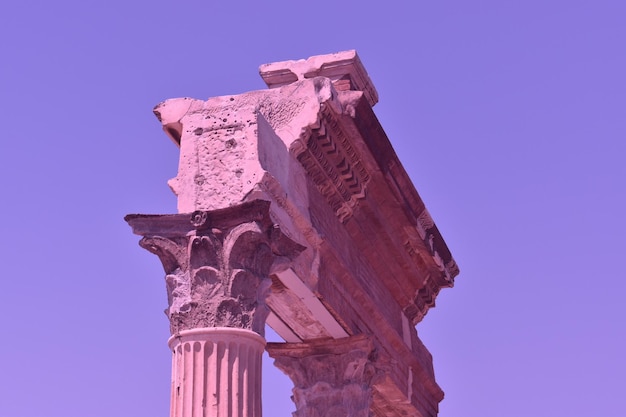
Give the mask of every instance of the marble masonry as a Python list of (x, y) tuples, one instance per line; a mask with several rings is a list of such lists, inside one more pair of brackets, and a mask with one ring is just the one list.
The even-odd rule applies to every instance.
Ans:
[[(459, 270), (436, 226), (400, 162), (372, 109), (379, 97), (355, 50), (297, 60), (262, 65), (259, 72), (269, 89), (202, 100), (188, 98), (170, 99), (153, 109), (167, 134), (180, 150), (178, 174), (168, 183), (178, 199), (178, 214), (125, 216), (134, 233), (142, 237), (139, 245), (158, 256), (165, 271), (171, 338), (172, 364), (171, 417), (261, 417), (261, 359), (264, 349), (293, 381), (294, 417), (436, 416), (443, 393), (435, 380), (431, 356), (414, 329), (433, 305), (441, 288), (451, 287)], [(264, 332), (267, 323), (286, 343), (265, 343)]]

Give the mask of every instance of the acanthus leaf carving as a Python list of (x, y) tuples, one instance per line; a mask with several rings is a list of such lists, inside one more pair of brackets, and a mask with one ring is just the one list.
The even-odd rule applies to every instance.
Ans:
[(384, 366), (380, 366), (372, 340), (367, 335), (358, 335), (340, 339), (328, 339), (308, 341), (303, 343), (268, 343), (267, 350), (270, 356), (275, 359), (275, 365), (289, 376), (294, 383), (293, 400), (297, 409), (292, 415), (299, 417), (343, 416), (364, 417), (371, 417), (371, 405), (373, 397), (373, 386), (378, 378), (384, 373)]
[[(170, 320), (170, 328), (172, 335), (184, 330), (203, 327), (234, 327), (252, 330), (262, 335), (264, 331), (265, 320), (269, 311), (265, 304), (271, 284), (269, 276), (272, 271), (286, 267), (304, 248), (283, 234), (278, 226), (273, 225), (269, 217), (269, 202), (259, 200), (221, 210), (193, 213), (186, 229), (177, 224), (178, 229), (171, 227), (172, 219), (180, 223), (180, 216), (153, 216), (150, 230), (140, 242), (141, 246), (159, 256), (166, 273), (166, 285), (168, 296), (168, 307), (165, 312)], [(159, 228), (165, 236), (159, 237)], [(145, 216), (141, 219), (145, 224)], [(173, 236), (171, 230), (176, 230)]]

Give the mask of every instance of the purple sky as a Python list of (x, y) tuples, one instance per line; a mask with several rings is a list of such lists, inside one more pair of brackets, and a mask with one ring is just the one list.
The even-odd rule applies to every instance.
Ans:
[[(438, 382), (446, 393), (440, 417), (626, 416), (626, 324), (624, 254), (626, 247), (626, 2), (622, 0), (498, 0), (338, 1), (136, 1), (19, 0), (0, 3), (0, 122), (3, 128), (0, 167), (4, 200), (0, 222), (3, 272), (0, 311), (0, 417), (168, 417), (170, 357), (166, 344), (168, 333), (164, 273), (157, 258), (141, 249), (122, 217), (128, 213), (175, 213), (175, 199), (165, 182), (176, 174), (178, 151), (162, 131), (150, 109), (164, 99), (185, 96), (204, 98), (265, 88), (257, 72), (258, 64), (356, 48), (380, 95), (376, 113), (462, 270), (454, 289), (445, 289), (417, 331), (433, 355)], [(276, 371), (266, 373), (264, 412), (266, 417), (290, 417), (289, 382)]]

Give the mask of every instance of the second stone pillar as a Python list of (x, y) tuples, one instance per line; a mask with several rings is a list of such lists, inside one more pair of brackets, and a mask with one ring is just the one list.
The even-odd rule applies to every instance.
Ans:
[(275, 359), (275, 365), (289, 376), (294, 383), (293, 398), (296, 408), (295, 417), (368, 417), (372, 415), (370, 408), (373, 396), (372, 383), (377, 371), (372, 360), (373, 342), (366, 336), (361, 335), (345, 338), (310, 341), (303, 343), (268, 343), (267, 350), (270, 356)]

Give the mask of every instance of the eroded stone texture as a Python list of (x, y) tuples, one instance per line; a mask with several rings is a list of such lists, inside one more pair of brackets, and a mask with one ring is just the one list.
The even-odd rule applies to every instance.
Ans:
[(254, 201), (214, 212), (197, 211), (191, 215), (149, 216), (127, 216), (127, 220), (136, 232), (143, 235), (140, 245), (159, 257), (165, 270), (168, 299), (167, 315), (170, 320), (170, 328), (172, 335), (184, 330), (211, 327), (232, 327), (251, 330), (263, 335), (268, 310), (265, 303), (271, 283), (269, 275), (285, 268), (304, 248), (287, 238), (269, 219), (269, 203), (265, 201)]
[(326, 78), (320, 77), (287, 86), (280, 90), (251, 92), (236, 96), (215, 97), (206, 101), (184, 98), (167, 100), (155, 107), (154, 111), (168, 134), (180, 147), (180, 156), (177, 176), (169, 181), (169, 185), (178, 198), (178, 212), (191, 212), (197, 210), (212, 210), (226, 207), (243, 202), (262, 180), (267, 171), (262, 155), (273, 151), (271, 142), (259, 137), (259, 118), (270, 125), (274, 135), (281, 137), (279, 145), (288, 147), (312, 126), (318, 126), (318, 114), (323, 103), (339, 105), (333, 98), (334, 91), (331, 81)]
[(321, 340), (295, 344), (269, 343), (266, 348), (270, 356), (275, 359), (275, 365), (289, 376), (294, 383), (293, 398), (296, 408), (294, 417), (368, 417), (373, 415), (370, 410), (373, 394), (372, 384), (378, 373), (374, 361), (375, 353), (372, 341), (364, 335), (345, 338)]

